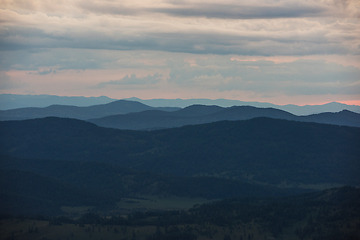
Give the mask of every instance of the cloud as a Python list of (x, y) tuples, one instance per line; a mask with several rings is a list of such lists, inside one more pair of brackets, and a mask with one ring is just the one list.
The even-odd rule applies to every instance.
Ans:
[[(180, 52), (203, 54), (227, 54), (250, 55), (262, 55), (266, 56), (281, 55), (296, 55), (300, 56), (305, 55), (328, 54), (360, 54), (360, 49), (355, 44), (360, 41), (356, 35), (359, 31), (354, 29), (354, 32), (344, 33), (337, 33), (337, 30), (331, 34), (320, 27), (313, 26), (306, 30), (302, 31), (296, 30), (292, 31), (272, 30), (260, 32), (252, 29), (237, 31), (218, 29), (213, 29), (212, 33), (200, 28), (198, 32), (193, 28), (183, 32), (171, 32), (169, 27), (169, 32), (137, 32), (132, 35), (125, 35), (120, 32), (116, 33), (116, 36), (108, 36), (95, 30), (76, 36), (56, 36), (34, 28), (33, 29), (16, 27), (16, 28), (9, 27), (9, 34), (3, 34), (0, 40), (0, 50), (5, 51), (13, 50), (12, 51), (32, 49), (51, 49), (62, 48), (85, 49), (122, 50), (148, 50), (157, 51)], [(290, 23), (283, 22), (274, 24), (286, 25)], [(263, 25), (267, 23), (259, 23)]]
[(34, 74), (39, 75), (43, 75), (54, 74), (58, 71), (51, 69), (44, 70), (46, 69), (42, 70), (38, 70), (36, 73), (32, 72), (28, 73), (28, 74), (32, 75)]
[[(42, 75), (42, 79), (53, 80), (79, 70), (101, 70), (110, 74), (102, 79), (117, 79), (118, 74), (134, 73), (121, 79), (100, 83), (94, 88), (130, 88), (134, 89), (169, 86), (187, 89), (208, 89), (225, 92), (234, 90), (256, 92), (266, 95), (274, 95), (278, 92), (290, 95), (339, 94), (352, 94), (359, 89), (359, 69), (325, 61), (311, 60), (293, 60), (305, 57), (329, 56), (356, 59), (360, 54), (360, 6), (358, 1), (325, 0), (256, 0), (252, 1), (230, 0), (217, 1), (213, 0), (202, 1), (198, 0), (144, 0), (120, 1), (106, 0), (102, 1), (68, 0), (61, 1), (23, 0), (0, 1), (0, 68), (1, 72), (24, 71)], [(258, 59), (270, 59), (269, 56), (293, 57), (287, 62), (278, 63), (271, 61), (236, 61), (231, 59), (252, 59), (251, 55)], [(11, 86), (11, 80), (7, 79), (4, 86)], [(97, 81), (94, 77), (91, 81), (93, 86)], [(357, 59), (355, 66), (360, 66)]]
[(322, 15), (327, 9), (323, 7), (319, 6), (306, 6), (302, 5), (292, 6), (262, 6), (240, 5), (216, 4), (195, 4), (179, 8), (155, 8), (150, 10), (150, 11), (168, 14), (169, 15), (185, 17), (204, 17), (209, 18), (232, 19), (260, 19), (285, 18), (312, 17)]
[(142, 12), (141, 8), (138, 8), (128, 7), (122, 3), (116, 2), (110, 1), (112, 2), (103, 1), (105, 2), (91, 1), (81, 1), (76, 5), (79, 7), (84, 10), (91, 12), (93, 12), (99, 14), (104, 14), (125, 15), (136, 15)]
[(163, 75), (161, 74), (155, 73), (154, 75), (150, 75), (150, 74), (145, 77), (137, 77), (136, 74), (127, 75), (121, 79), (119, 80), (115, 80), (106, 82), (102, 82), (93, 87), (94, 88), (103, 88), (110, 85), (116, 86), (127, 85), (153, 85), (159, 82), (163, 79)]
[(98, 14), (103, 14), (131, 16), (138, 15), (164, 14), (169, 16), (184, 17), (188, 18), (193, 17), (200, 18), (198, 17), (225, 19), (261, 19), (284, 18), (316, 17), (343, 16), (352, 12), (349, 8), (353, 1), (331, 1), (321, 2), (323, 1), (281, 0), (267, 1), (224, 1), (222, 4), (217, 1), (143, 1), (141, 5), (136, 1), (122, 1), (121, 3), (114, 1), (79, 1), (76, 6), (83, 10)]
[[(159, 1), (154, 4), (146, 0), (143, 5), (136, 1), (124, 1), (120, 3), (113, 1), (68, 1), (69, 6), (64, 6), (56, 1), (53, 6), (49, 6), (42, 1), (33, 1), (30, 7), (22, 1), (12, 1), (8, 9), (0, 9), (0, 50), (5, 51), (70, 48), (75, 49), (126, 50), (138, 50), (178, 52), (201, 54), (227, 54), (271, 56), (278, 55), (288, 55), (347, 54), (356, 55), (360, 54), (360, 24), (357, 18), (352, 17), (360, 14), (353, 2), (343, 2), (300, 1), (296, 0), (284, 1), (254, 1), (250, 5), (240, 1), (226, 1), (222, 4), (211, 1), (201, 3), (194, 1), (169, 2)], [(27, 7), (29, 12), (25, 13), (14, 7)]]
[(342, 94), (347, 95), (356, 94), (356, 91), (360, 91), (360, 69), (352, 66), (345, 67), (335, 63), (329, 63), (322, 60), (299, 60), (291, 62), (277, 63), (270, 61), (240, 61), (232, 60), (228, 57), (218, 57), (204, 59), (198, 59), (195, 65), (188, 65), (180, 64), (177, 66), (172, 63), (168, 81), (184, 87), (189, 86), (200, 88), (208, 88), (223, 91), (239, 90), (270, 94), (280, 93), (288, 95), (311, 95)]
[(25, 87), (28, 86), (24, 83), (16, 82), (12, 81), (11, 77), (5, 72), (1, 71), (0, 72), (0, 89), (3, 90), (13, 89)]
[[(72, 49), (57, 49), (39, 48), (37, 49), (23, 49), (15, 51), (0, 51), (0, 69), (5, 71), (12, 70), (38, 71), (39, 75), (44, 75), (51, 68), (53, 72), (57, 71), (73, 69), (76, 70), (97, 69), (101, 69), (105, 68), (105, 65), (111, 62), (116, 62), (117, 59), (115, 54), (110, 55), (106, 53), (94, 50)], [(32, 50), (40, 50), (38, 51), (30, 51)]]

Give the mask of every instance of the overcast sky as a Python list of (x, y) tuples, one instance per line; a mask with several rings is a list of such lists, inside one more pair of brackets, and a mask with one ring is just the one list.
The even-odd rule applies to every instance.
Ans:
[(0, 0), (0, 93), (33, 94), (51, 94), (65, 96), (107, 96), (118, 99), (132, 97), (145, 99), (160, 98), (220, 98), (267, 102), (278, 104), (319, 104), (334, 101), (360, 105), (360, 0), (256, 0), (252, 1), (232, 0), (183, 1), (179, 0), (124, 0), (120, 1), (112, 0), (95, 1), (89, 0)]

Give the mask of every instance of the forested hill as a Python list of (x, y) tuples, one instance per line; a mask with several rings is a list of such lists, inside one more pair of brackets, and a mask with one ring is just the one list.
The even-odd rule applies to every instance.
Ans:
[(219, 199), (233, 197), (260, 196), (281, 196), (302, 193), (310, 190), (296, 188), (286, 189), (259, 185), (236, 180), (213, 177), (195, 177), (173, 176), (142, 171), (135, 171), (118, 166), (99, 162), (92, 162), (39, 159), (25, 159), (0, 155), (0, 213), (25, 214), (35, 215), (39, 214), (52, 215), (61, 214), (61, 206), (80, 206), (115, 207), (115, 203), (119, 202), (122, 198), (148, 196), (172, 196), (190, 198), (196, 198)]
[(102, 128), (90, 123), (78, 120), (57, 118), (52, 117), (42, 119), (0, 122), (0, 154), (42, 159), (50, 159), (82, 161), (97, 161), (110, 163), (134, 169), (188, 176), (200, 175), (229, 177), (273, 184), (285, 182), (304, 184), (332, 183), (347, 184), (360, 184), (360, 128), (346, 127), (330, 125), (261, 118), (243, 121), (224, 121), (208, 124), (189, 126), (178, 128), (148, 132), (140, 131), (125, 131)]

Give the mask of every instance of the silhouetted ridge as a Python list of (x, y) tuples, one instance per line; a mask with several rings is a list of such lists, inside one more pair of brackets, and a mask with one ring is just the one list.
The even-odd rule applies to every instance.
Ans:
[(152, 111), (150, 112), (146, 111), (142, 112), (109, 116), (97, 119), (93, 119), (87, 120), (101, 126), (121, 129), (142, 130), (152, 130), (177, 127), (215, 122), (225, 120), (245, 120), (260, 117), (308, 122), (314, 122), (339, 125), (360, 126), (360, 114), (348, 112), (330, 113), (324, 113), (307, 116), (297, 116), (282, 110), (271, 108), (259, 108), (248, 106), (235, 106), (227, 108), (223, 108), (216, 106), (193, 105), (173, 112)]
[(0, 111), (0, 120), (20, 120), (36, 118), (41, 118), (50, 116), (61, 117), (74, 118), (83, 120), (119, 114), (124, 114), (134, 112), (139, 112), (149, 110), (159, 109), (165, 111), (171, 111), (178, 110), (178, 108), (166, 108), (168, 107), (157, 108), (151, 107), (138, 102), (132, 101), (122, 100), (118, 100), (106, 104), (102, 104), (85, 107), (70, 106), (64, 105), (52, 105), (47, 107), (41, 108), (32, 108), (34, 107), (16, 109)]
[(291, 120), (295, 120), (296, 116), (285, 111), (277, 109), (271, 108), (259, 108), (248, 106), (232, 106), (234, 107), (227, 108), (223, 110), (220, 112), (216, 113), (216, 117), (223, 120), (245, 120), (258, 117), (266, 117), (280, 119)]
[(192, 105), (190, 106), (189, 106), (174, 112), (173, 113), (174, 116), (184, 116), (188, 117), (195, 116), (202, 116), (211, 114), (219, 112), (225, 108), (223, 108), (218, 106), (196, 105)]

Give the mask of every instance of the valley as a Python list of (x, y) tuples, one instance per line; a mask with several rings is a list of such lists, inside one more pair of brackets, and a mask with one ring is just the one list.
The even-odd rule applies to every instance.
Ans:
[[(118, 239), (238, 239), (323, 239), (358, 239), (360, 222), (359, 217), (359, 189), (345, 187), (283, 198), (236, 198), (197, 205), (189, 209), (183, 210), (174, 210), (164, 209), (137, 211), (125, 215), (116, 210), (110, 213), (106, 213), (89, 208), (80, 218), (73, 219), (66, 217), (50, 217), (37, 216), (32, 218), (26, 217), (14, 217), (2, 215), (0, 222), (0, 230), (3, 234), (0, 239), (91, 239), (95, 238)], [(137, 201), (126, 199), (127, 202)]]
[[(246, 107), (223, 108), (216, 106), (193, 105), (183, 109), (149, 110), (122, 114), (121, 117), (132, 117), (128, 121), (139, 128), (152, 131), (121, 129), (103, 127), (85, 120), (55, 116), (22, 120), (0, 121), (0, 231), (3, 239), (219, 239), (314, 239), (359, 239), (360, 213), (359, 191), (360, 181), (360, 128), (335, 124), (325, 124), (310, 120), (298, 121), (296, 116), (281, 110)], [(357, 119), (357, 113), (343, 111), (338, 113), (318, 114), (317, 119), (328, 121), (349, 114)], [(120, 115), (108, 117), (119, 119)], [(86, 114), (76, 110), (76, 114)]]

